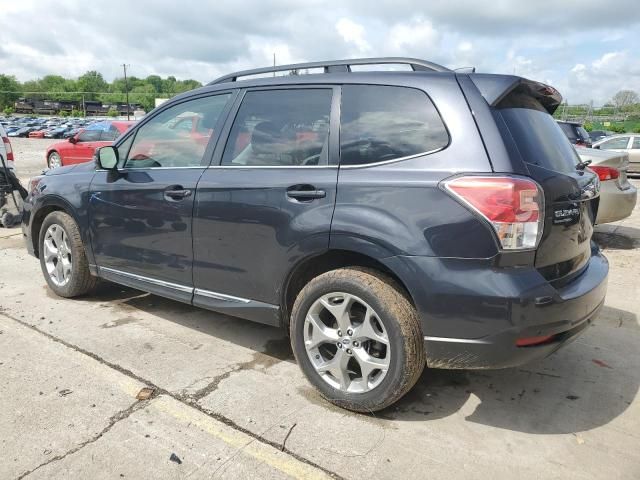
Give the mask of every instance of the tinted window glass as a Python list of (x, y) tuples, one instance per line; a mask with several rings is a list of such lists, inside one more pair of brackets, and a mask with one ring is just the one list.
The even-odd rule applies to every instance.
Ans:
[(342, 98), (340, 140), (341, 138), (341, 164), (349, 165), (366, 164), (400, 158), (436, 150), (443, 148), (448, 144), (448, 133), (434, 105), (424, 92), (412, 88), (381, 86), (348, 85), (343, 87)]
[(83, 130), (78, 136), (78, 142), (86, 142), (99, 141), (101, 136), (101, 131), (99, 130)]
[[(182, 167), (197, 166), (202, 165), (204, 153), (215, 126), (231, 94), (222, 94), (214, 96), (200, 98), (178, 104), (158, 114), (138, 129), (127, 157), (124, 168)], [(174, 127), (181, 118), (195, 116), (201, 119), (204, 129), (202, 133)]]
[(580, 137), (583, 141), (590, 141), (590, 137), (589, 134), (584, 127), (580, 126), (578, 128), (577, 126), (577, 131)]
[(634, 137), (634, 140), (632, 145), (632, 149), (640, 149), (640, 137)]
[(558, 123), (558, 124), (566, 136), (574, 143), (577, 139), (577, 134), (575, 130), (573, 125), (565, 123)]
[(108, 130), (103, 131), (101, 136), (101, 140), (104, 141), (113, 141), (119, 137), (120, 133), (117, 129), (117, 128), (112, 125), (111, 125)]
[(575, 167), (580, 161), (579, 156), (559, 125), (553, 118), (535, 99), (528, 97), (527, 106), (532, 102), (539, 104), (534, 108), (502, 108), (498, 110), (501, 114), (516, 145), (525, 162), (543, 167), (555, 171), (568, 173), (575, 171)]
[(252, 91), (246, 94), (232, 127), (225, 149), (222, 161), (222, 165), (255, 166), (309, 166), (327, 164), (327, 154), (330, 110), (331, 106), (332, 89), (294, 89), (287, 90)]
[(629, 137), (617, 137), (610, 140), (603, 142), (599, 147), (604, 150), (613, 149), (626, 149), (629, 141)]

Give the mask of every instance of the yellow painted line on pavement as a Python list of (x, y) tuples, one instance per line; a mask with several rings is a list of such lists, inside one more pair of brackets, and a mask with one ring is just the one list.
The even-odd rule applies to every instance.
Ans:
[(154, 408), (188, 424), (194, 425), (211, 435), (246, 454), (294, 478), (305, 479), (327, 479), (331, 477), (321, 470), (300, 461), (288, 454), (277, 450), (272, 446), (263, 443), (214, 419), (167, 396), (160, 396), (154, 400), (148, 408)]

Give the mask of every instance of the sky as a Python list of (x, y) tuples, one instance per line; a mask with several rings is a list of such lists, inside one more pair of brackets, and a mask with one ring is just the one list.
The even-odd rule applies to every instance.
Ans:
[(451, 68), (474, 66), (481, 72), (516, 74), (555, 86), (570, 104), (594, 102), (596, 106), (602, 105), (621, 89), (640, 91), (640, 5), (637, 0), (474, 0), (396, 0), (391, 2), (370, 0), (200, 0), (110, 0), (103, 2), (60, 0), (0, 0), (0, 73), (13, 75), (23, 82), (50, 74), (76, 77), (90, 70), (98, 70), (108, 81), (122, 75), (122, 63), (129, 64), (129, 74), (139, 77), (155, 74), (183, 79), (192, 78), (205, 83), (231, 71), (272, 65), (274, 52), (278, 64), (344, 58), (379, 56), (409, 56), (433, 61)]

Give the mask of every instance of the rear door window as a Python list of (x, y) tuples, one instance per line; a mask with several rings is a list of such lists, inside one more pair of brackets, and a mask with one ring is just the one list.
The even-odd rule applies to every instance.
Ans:
[(632, 145), (632, 149), (640, 149), (640, 137), (634, 137), (634, 140)]
[(434, 105), (424, 92), (413, 88), (389, 86), (357, 85), (347, 85), (342, 88), (341, 122), (340, 135), (341, 165), (360, 165), (392, 160), (436, 151), (445, 148), (449, 142), (448, 132)]
[(331, 89), (310, 88), (302, 89), (251, 91), (246, 93), (235, 119), (223, 153), (222, 165), (239, 166), (311, 166), (326, 165), (328, 161), (328, 141), (331, 104), (333, 93)]
[(610, 140), (604, 142), (600, 145), (600, 149), (604, 150), (621, 149), (627, 149), (630, 137), (626, 136), (622, 137), (617, 137)]

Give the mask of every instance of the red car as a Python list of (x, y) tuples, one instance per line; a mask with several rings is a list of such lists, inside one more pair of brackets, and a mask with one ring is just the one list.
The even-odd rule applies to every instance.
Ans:
[(130, 121), (105, 121), (96, 123), (82, 130), (66, 141), (58, 142), (52, 145), (47, 149), (46, 158), (48, 167), (52, 168), (91, 161), (94, 153), (97, 148), (112, 144), (115, 139), (136, 122)]

